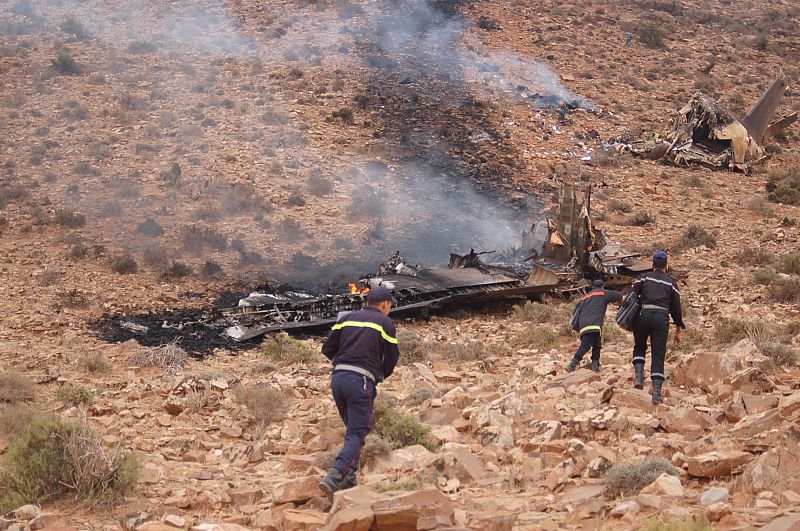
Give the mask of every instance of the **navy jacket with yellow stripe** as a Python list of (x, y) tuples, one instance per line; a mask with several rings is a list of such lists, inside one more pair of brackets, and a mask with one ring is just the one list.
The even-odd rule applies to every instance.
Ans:
[(578, 319), (580, 336), (588, 332), (602, 332), (607, 305), (613, 302), (619, 301), (623, 298), (620, 292), (612, 290), (606, 290), (598, 288), (593, 290), (584, 296), (578, 301), (577, 306), (579, 313)]
[(372, 373), (378, 382), (391, 375), (399, 359), (399, 351), (394, 322), (391, 318), (382, 314), (377, 308), (368, 307), (347, 315), (333, 326), (322, 347), (323, 354), (335, 364), (345, 364), (358, 366)]

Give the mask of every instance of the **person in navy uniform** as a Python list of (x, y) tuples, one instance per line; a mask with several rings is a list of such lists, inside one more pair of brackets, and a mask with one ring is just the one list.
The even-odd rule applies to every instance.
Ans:
[(581, 343), (570, 362), (566, 368), (567, 373), (574, 371), (587, 352), (591, 349), (591, 369), (595, 372), (600, 372), (601, 335), (607, 306), (611, 303), (620, 301), (622, 297), (621, 293), (617, 291), (604, 289), (604, 283), (602, 279), (595, 279), (593, 283), (593, 289), (579, 300), (576, 306), (578, 313), (578, 327)]
[(331, 501), (336, 491), (353, 487), (357, 484), (356, 472), (365, 439), (372, 429), (376, 385), (391, 375), (399, 359), (399, 351), (395, 325), (388, 315), (396, 301), (387, 287), (377, 286), (366, 295), (366, 308), (344, 315), (331, 329), (322, 347), (323, 354), (334, 363), (331, 384), (332, 392), (339, 414), (346, 426), (344, 443), (333, 465), (318, 485)]

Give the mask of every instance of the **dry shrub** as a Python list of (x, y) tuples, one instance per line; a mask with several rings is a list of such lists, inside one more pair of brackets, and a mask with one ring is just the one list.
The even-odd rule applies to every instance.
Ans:
[(92, 354), (88, 354), (82, 357), (78, 361), (78, 365), (83, 371), (94, 374), (97, 373), (105, 373), (111, 370), (111, 365), (101, 353), (94, 353)]
[(529, 348), (535, 348), (541, 350), (554, 348), (558, 344), (559, 336), (558, 332), (548, 327), (537, 326), (528, 328), (519, 333), (513, 340), (514, 345)]
[(413, 445), (421, 445), (431, 451), (435, 451), (438, 446), (437, 442), (430, 436), (430, 428), (417, 420), (413, 416), (401, 413), (392, 407), (389, 403), (379, 399), (375, 402), (374, 413), (374, 426), (375, 434), (386, 440), (395, 449)]
[(474, 361), (481, 360), (496, 355), (503, 355), (509, 352), (505, 346), (492, 346), (482, 342), (471, 342), (467, 343), (457, 342), (438, 343), (434, 348), (430, 357), (439, 360), (462, 361)]
[(194, 388), (189, 388), (186, 393), (186, 402), (188, 410), (193, 413), (198, 413), (210, 404), (213, 395), (210, 387), (207, 386), (199, 390)]
[(709, 522), (705, 515), (701, 515), (688, 516), (679, 520), (672, 520), (665, 522), (661, 521), (658, 517), (653, 517), (647, 520), (643, 531), (715, 531), (716, 527)]
[(773, 202), (791, 205), (800, 205), (800, 167), (792, 167), (788, 168), (778, 168), (770, 170), (768, 180), (765, 186), (768, 199)]
[(762, 198), (754, 197), (747, 201), (746, 205), (745, 205), (748, 210), (755, 212), (759, 214), (763, 217), (772, 217), (775, 213), (773, 209), (769, 206), (768, 202)]
[(188, 265), (178, 261), (172, 260), (170, 265), (162, 268), (160, 272), (160, 276), (162, 280), (173, 280), (185, 277), (190, 275), (193, 273), (193, 269)]
[(411, 479), (411, 480), (388, 482), (380, 482), (372, 486), (375, 491), (380, 493), (400, 491), (415, 491), (420, 489), (420, 483), (416, 480)]
[(431, 345), (416, 338), (405, 339), (401, 337), (397, 337), (401, 342), (401, 354), (399, 362), (402, 365), (410, 365), (414, 363), (423, 363), (429, 359), (432, 353), (432, 349)]
[(323, 196), (331, 193), (334, 189), (333, 182), (323, 177), (319, 172), (315, 170), (309, 173), (308, 180), (308, 189), (310, 193), (316, 196)]
[(679, 471), (669, 461), (662, 457), (653, 457), (631, 463), (617, 464), (609, 469), (604, 478), (605, 483), (610, 493), (615, 496), (620, 495), (630, 496), (638, 494), (642, 489), (657, 479), (661, 474), (665, 473), (675, 476), (679, 476)]
[(65, 385), (57, 390), (55, 395), (56, 399), (67, 405), (74, 407), (90, 405), (94, 399), (93, 393), (86, 387), (79, 385)]
[(561, 312), (557, 306), (553, 305), (530, 301), (526, 301), (523, 305), (514, 307), (513, 315), (513, 319), (520, 322), (545, 323), (550, 323), (554, 322), (561, 317)]
[(770, 285), (774, 282), (778, 281), (781, 277), (774, 271), (770, 269), (758, 269), (753, 274), (753, 280), (756, 284), (761, 285)]
[(758, 344), (769, 339), (773, 335), (768, 327), (763, 321), (749, 320), (742, 320), (734, 318), (729, 318), (721, 317), (715, 325), (715, 337), (718, 342), (725, 344), (729, 344), (737, 342), (743, 339), (748, 338), (755, 343)]
[(716, 248), (716, 237), (697, 225), (690, 225), (678, 243), (677, 248), (682, 250), (703, 246), (710, 248)]
[(168, 375), (177, 374), (184, 366), (188, 360), (188, 356), (185, 350), (178, 346), (176, 342), (172, 342), (167, 344), (141, 351), (136, 353), (129, 358), (129, 363), (139, 367), (158, 367), (164, 369), (164, 373)]
[(132, 491), (137, 484), (139, 468), (138, 462), (131, 453), (123, 451), (119, 444), (108, 451), (98, 435), (92, 430), (84, 416), (74, 423), (64, 421), (54, 415), (36, 415), (21, 432), (7, 450), (0, 473), (0, 514), (9, 511), (26, 503), (35, 503), (60, 497), (68, 494), (90, 503), (113, 503)]
[(800, 279), (793, 279), (780, 278), (772, 282), (767, 291), (768, 296), (775, 301), (785, 303), (795, 303), (800, 302)]
[(35, 384), (22, 374), (12, 371), (5, 371), (0, 374), (0, 402), (4, 402), (13, 404), (15, 403), (33, 400), (36, 395), (36, 389)]
[(223, 252), (227, 247), (227, 238), (216, 229), (209, 227), (193, 225), (180, 227), (179, 236), (184, 248), (199, 255), (206, 247)]
[(61, 278), (62, 274), (59, 267), (55, 265), (49, 265), (37, 276), (37, 283), (40, 287), (44, 287), (51, 286), (57, 283), (60, 278)]
[(74, 228), (83, 227), (86, 223), (86, 218), (83, 214), (75, 213), (72, 209), (66, 208), (61, 208), (55, 211), (54, 222), (58, 225), (63, 227)]
[(796, 365), (798, 360), (797, 352), (790, 346), (785, 344), (774, 342), (764, 342), (758, 345), (759, 350), (765, 356), (766, 361), (759, 367), (766, 372), (774, 372), (788, 367), (792, 367)]
[(406, 404), (412, 406), (418, 406), (422, 404), (426, 401), (437, 397), (438, 395), (432, 390), (426, 387), (423, 387), (413, 392), (405, 401)]
[(796, 253), (787, 254), (782, 256), (779, 262), (779, 267), (778, 265), (780, 271), (787, 274), (800, 275), (800, 252), (794, 252)]
[(4, 435), (9, 439), (13, 439), (22, 432), (25, 428), (37, 414), (37, 410), (25, 403), (19, 403), (10, 405), (0, 410), (0, 435)]
[(627, 224), (633, 226), (644, 226), (648, 224), (655, 223), (655, 216), (649, 213), (645, 212), (639, 212), (630, 217), (627, 221)]
[(607, 207), (609, 211), (615, 212), (628, 213), (632, 212), (632, 206), (626, 202), (616, 199), (610, 199), (607, 203)]
[(366, 437), (364, 446), (360, 456), (360, 464), (362, 465), (375, 458), (384, 457), (389, 455), (393, 448), (390, 442), (376, 434), (371, 434)]
[(168, 262), (168, 258), (166, 253), (163, 248), (158, 245), (153, 245), (146, 248), (143, 253), (143, 262), (149, 267), (160, 269), (160, 268), (165, 267)]
[(772, 263), (774, 260), (774, 255), (767, 250), (759, 247), (744, 247), (737, 254), (737, 260), (743, 264), (752, 266), (759, 265), (764, 265)]
[(312, 361), (316, 358), (315, 353), (304, 344), (292, 338), (285, 332), (280, 332), (263, 341), (260, 349), (263, 354), (274, 363), (281, 364), (285, 364), (304, 363)]
[[(314, 455), (312, 462), (312, 466), (325, 470), (330, 469), (333, 465), (338, 454), (338, 449), (325, 450)], [(364, 461), (363, 455), (364, 449), (362, 447), (362, 453), (361, 460)], [(370, 436), (368, 434), (367, 440)]]
[(234, 389), (234, 393), (238, 401), (246, 407), (255, 420), (256, 425), (263, 426), (276, 422), (285, 418), (288, 411), (288, 406), (285, 395), (281, 390), (268, 385), (237, 385)]
[(134, 258), (126, 251), (109, 257), (108, 265), (111, 270), (119, 274), (133, 274), (138, 270), (138, 266)]

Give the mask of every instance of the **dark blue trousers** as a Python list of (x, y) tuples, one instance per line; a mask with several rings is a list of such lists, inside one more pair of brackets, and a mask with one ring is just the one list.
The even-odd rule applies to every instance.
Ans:
[(651, 358), (651, 380), (665, 380), (664, 368), (669, 330), (669, 315), (666, 311), (650, 310), (643, 310), (638, 317), (634, 324), (633, 331), (634, 337), (633, 364), (645, 364), (648, 339), (650, 340)]
[(376, 390), (374, 382), (361, 374), (349, 371), (335, 371), (332, 376), (332, 389), (333, 397), (340, 415), (346, 426), (345, 440), (333, 466), (345, 475), (352, 469), (357, 467), (366, 436), (370, 433), (373, 423)]
[(601, 334), (598, 330), (597, 332), (587, 332), (581, 335), (581, 343), (574, 356), (574, 360), (579, 363), (590, 348), (592, 351), (591, 359), (599, 362), (601, 350)]

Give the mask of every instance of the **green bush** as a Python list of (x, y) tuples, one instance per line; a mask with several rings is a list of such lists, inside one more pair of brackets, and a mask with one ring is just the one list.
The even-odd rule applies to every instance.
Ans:
[(791, 254), (783, 255), (781, 258), (779, 264), (779, 270), (784, 273), (798, 275), (800, 275), (800, 253), (796, 252)]
[(394, 449), (412, 445), (421, 445), (434, 452), (438, 445), (430, 435), (430, 428), (421, 423), (414, 417), (399, 412), (386, 402), (380, 400), (375, 402), (374, 421), (374, 430), (376, 434), (390, 443)]
[(4, 513), (27, 503), (39, 503), (57, 498), (71, 493), (86, 502), (114, 502), (133, 490), (137, 484), (139, 464), (133, 455), (118, 448), (109, 453), (97, 435), (88, 425), (85, 419), (75, 423), (68, 423), (53, 415), (36, 415), (7, 449), (0, 472), (0, 513)]
[(657, 479), (661, 474), (665, 473), (675, 476), (679, 476), (679, 470), (663, 457), (653, 457), (630, 463), (616, 464), (608, 470), (604, 478), (605, 484), (612, 495), (623, 495), (628, 496), (637, 494), (645, 487)]
[(267, 358), (276, 363), (288, 364), (309, 362), (314, 360), (316, 356), (312, 350), (299, 341), (292, 338), (285, 332), (280, 332), (275, 335), (263, 341), (260, 350)]
[(59, 388), (56, 393), (56, 399), (68, 405), (75, 407), (82, 405), (89, 405), (93, 402), (94, 396), (92, 392), (84, 386), (76, 385), (66, 385)]
[(22, 432), (25, 428), (35, 416), (38, 412), (32, 407), (25, 403), (16, 403), (8, 406), (0, 410), (0, 435), (5, 435), (7, 439), (12, 439)]

